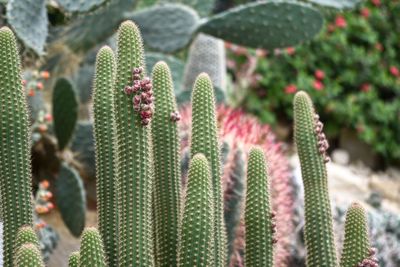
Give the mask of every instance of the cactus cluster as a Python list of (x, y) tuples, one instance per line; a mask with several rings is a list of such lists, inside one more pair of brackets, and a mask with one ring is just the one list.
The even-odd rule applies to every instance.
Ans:
[[(192, 95), (192, 124), (190, 144), (190, 164), (186, 191), (182, 192), (180, 181), (178, 123), (180, 115), (177, 111), (169, 67), (163, 62), (156, 64), (152, 74), (155, 99), (153, 122), (142, 124), (142, 115), (132, 107), (132, 99), (125, 89), (135, 81), (145, 81), (138, 90), (152, 90), (151, 81), (143, 78), (145, 74), (142, 40), (138, 27), (131, 21), (126, 21), (119, 27), (115, 69), (113, 51), (107, 47), (100, 49), (97, 59), (95, 82), (95, 128), (99, 210), (99, 231), (95, 228), (86, 228), (82, 235), (80, 251), (71, 255), (68, 265), (81, 267), (104, 266), (205, 266), (225, 267), (228, 262), (227, 231), (225, 227), (221, 161), (225, 159), (225, 146), (221, 153), (218, 133), (215, 97), (211, 79), (204, 72), (196, 78)], [(5, 267), (39, 267), (43, 266), (36, 235), (30, 227), (32, 223), (32, 207), (31, 203), (28, 116), (19, 74), (19, 62), (13, 33), (4, 27), (0, 32), (0, 57), (4, 63), (0, 68), (0, 86), (2, 118), (0, 125), (3, 140), (0, 152), (0, 192), (2, 199), (1, 214), (4, 221)], [(333, 234), (325, 164), (325, 154), (319, 150), (326, 147), (319, 124), (314, 120), (315, 114), (310, 98), (302, 92), (296, 95), (294, 101), (295, 123), (295, 138), (301, 162), (305, 190), (307, 265), (311, 267), (338, 267)], [(257, 147), (250, 150), (247, 171), (246, 203), (243, 214), (246, 245), (244, 253), (245, 264), (249, 267), (273, 266), (277, 215), (272, 211), (269, 173), (264, 149)], [(349, 210), (345, 233), (345, 242), (341, 262), (342, 267), (353, 266), (376, 266), (375, 251), (370, 248), (364, 209), (355, 203)], [(74, 173), (68, 171), (70, 184), (77, 184)]]

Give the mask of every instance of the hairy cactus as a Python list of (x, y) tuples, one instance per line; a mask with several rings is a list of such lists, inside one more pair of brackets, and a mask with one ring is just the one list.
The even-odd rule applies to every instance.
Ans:
[(32, 225), (33, 219), (31, 196), (31, 169), (29, 120), (26, 99), (21, 80), (20, 73), (20, 60), (18, 54), (16, 41), (13, 33), (9, 28), (4, 27), (0, 29), (0, 68), (0, 106), (1, 108), (0, 127), (2, 138), (2, 144), (0, 148), (0, 176), (1, 214), (4, 224), (4, 246), (3, 250), (5, 267), (13, 266), (14, 242), (19, 228), (24, 225)]
[(16, 253), (14, 257), (14, 266), (17, 267), (43, 267), (45, 266), (42, 259), (41, 254), (36, 244), (28, 243), (21, 246)]
[(221, 267), (226, 265), (227, 249), (227, 241), (225, 225), (223, 217), (223, 202), (221, 178), (220, 155), (217, 127), (217, 120), (215, 110), (215, 101), (212, 83), (208, 75), (203, 73), (199, 75), (195, 83), (192, 96), (192, 130), (190, 152), (192, 157), (198, 153), (204, 154), (210, 164), (212, 178), (214, 209), (214, 217), (215, 221), (214, 230), (214, 234), (215, 266)]
[(68, 267), (79, 267), (79, 252), (72, 252), (70, 256), (68, 262)]
[(86, 228), (83, 233), (81, 239), (81, 245), (79, 255), (79, 267), (94, 267), (92, 266), (101, 267), (106, 267), (105, 259), (105, 255), (101, 238), (99, 233), (96, 228), (90, 227), (92, 228)]
[(213, 194), (211, 176), (209, 165), (205, 156), (201, 154), (196, 154), (192, 159), (190, 164), (187, 189), (185, 199), (182, 218), (178, 257), (178, 267), (206, 266), (216, 266), (214, 255), (214, 227), (215, 223), (214, 216), (214, 209)]
[(31, 226), (22, 226), (18, 231), (16, 239), (14, 245), (14, 250), (16, 254), (17, 250), (25, 244), (26, 244), (30, 243), (37, 246), (39, 249), (39, 242), (38, 237), (35, 232), (32, 228)]
[(265, 158), (263, 150), (260, 148), (254, 148), (250, 150), (248, 163), (247, 178), (247, 191), (246, 195), (245, 220), (246, 230), (245, 237), (246, 241), (245, 258), (245, 265), (249, 267), (264, 266), (273, 266), (273, 246), (275, 242), (273, 235), (275, 230), (275, 226), (273, 222), (273, 215), (270, 203), (269, 180)]
[(332, 215), (328, 190), (327, 174), (325, 164), (326, 158), (325, 151), (326, 141), (322, 132), (322, 125), (318, 120), (310, 98), (305, 92), (300, 92), (295, 95), (294, 102), (294, 136), (300, 160), (302, 176), (304, 186), (305, 204), (305, 240), (307, 252), (307, 267), (337, 267), (337, 261), (336, 250), (334, 240)]
[(113, 51), (108, 47), (103, 47), (98, 53), (97, 58), (94, 85), (94, 131), (96, 151), (97, 189), (99, 230), (102, 237), (107, 258), (108, 266), (112, 267), (117, 266), (118, 220), (117, 199), (117, 183), (115, 175), (115, 163), (114, 138), (115, 140), (113, 89), (114, 88), (115, 62)]
[(345, 228), (345, 235), (343, 248), (340, 261), (340, 267), (353, 267), (360, 263), (366, 259), (370, 256), (371, 248), (368, 235), (367, 215), (365, 209), (361, 205), (357, 203), (353, 203), (348, 210), (346, 215)]
[(132, 98), (126, 95), (124, 91), (131, 81), (133, 68), (140, 68), (144, 66), (142, 43), (139, 30), (133, 22), (127, 20), (119, 27), (117, 46), (117, 70), (114, 94), (116, 137), (116, 151), (118, 156), (116, 162), (116, 172), (118, 183), (119, 240), (118, 242), (119, 256), (118, 260), (121, 267), (130, 266), (154, 266), (153, 252), (152, 200), (152, 184), (151, 165), (150, 126), (141, 125), (140, 118), (132, 105)]
[(166, 63), (160, 62), (155, 65), (152, 75), (153, 80), (155, 101), (154, 120), (152, 124), (153, 157), (154, 161), (154, 187), (153, 192), (154, 198), (153, 202), (154, 208), (155, 246), (156, 266), (176, 266), (176, 262), (178, 237), (178, 228), (180, 211), (181, 187), (181, 176), (179, 162), (179, 143), (177, 122), (181, 116), (177, 112), (177, 108), (174, 97), (173, 85), (170, 70)]

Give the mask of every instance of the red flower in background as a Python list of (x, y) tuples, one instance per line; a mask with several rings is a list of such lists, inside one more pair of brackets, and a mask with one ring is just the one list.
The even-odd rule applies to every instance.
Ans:
[(291, 84), (285, 87), (285, 93), (288, 94), (294, 94), (297, 90), (297, 89), (296, 85), (292, 84)]
[(369, 92), (371, 89), (371, 85), (368, 83), (363, 83), (361, 86), (361, 91), (365, 92)]
[(380, 6), (381, 5), (381, 1), (379, 0), (372, 0), (371, 2), (376, 6)]
[(394, 66), (391, 66), (390, 68), (390, 72), (394, 77), (398, 77), (400, 76), (400, 72), (398, 68)]
[(375, 44), (375, 47), (377, 50), (382, 52), (383, 50), (383, 45), (382, 44), (378, 42), (378, 43)]
[(314, 80), (313, 85), (314, 89), (318, 91), (320, 91), (324, 89), (324, 84), (320, 81), (318, 80)]
[(295, 48), (293, 47), (290, 47), (286, 48), (286, 51), (288, 55), (293, 55), (295, 52)]
[(323, 80), (325, 78), (325, 74), (324, 71), (317, 69), (319, 70), (316, 70), (314, 74), (315, 78), (319, 80)]
[(347, 25), (347, 23), (344, 17), (339, 15), (339, 16), (336, 17), (335, 21), (335, 25), (339, 28), (345, 28)]
[(364, 18), (368, 18), (370, 15), (370, 10), (367, 8), (362, 8), (360, 12), (361, 14)]

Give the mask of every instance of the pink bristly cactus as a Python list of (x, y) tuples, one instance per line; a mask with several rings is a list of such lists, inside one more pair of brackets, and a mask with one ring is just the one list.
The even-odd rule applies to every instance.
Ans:
[[(267, 160), (268, 160), (269, 172), (272, 178), (271, 184), (273, 208), (276, 213), (276, 235), (277, 243), (275, 249), (275, 267), (284, 267), (288, 265), (287, 261), (290, 257), (290, 237), (294, 229), (292, 222), (292, 218), (294, 210), (293, 186), (291, 180), (291, 174), (288, 161), (284, 154), (283, 144), (277, 141), (274, 134), (269, 126), (261, 124), (256, 118), (246, 114), (240, 109), (234, 109), (220, 104), (217, 110), (220, 133), (220, 141), (229, 144), (229, 150), (223, 170), (224, 199), (229, 199), (229, 189), (232, 183), (230, 173), (234, 163), (235, 152), (240, 148), (247, 155), (248, 150), (254, 145), (260, 146), (264, 149)], [(242, 255), (244, 245), (244, 223), (242, 222), (238, 228), (234, 245), (234, 249), (230, 262), (230, 266), (244, 266)], [(187, 106), (180, 110), (181, 120), (180, 125), (182, 136), (182, 151), (185, 151), (189, 145), (190, 135), (191, 108)]]

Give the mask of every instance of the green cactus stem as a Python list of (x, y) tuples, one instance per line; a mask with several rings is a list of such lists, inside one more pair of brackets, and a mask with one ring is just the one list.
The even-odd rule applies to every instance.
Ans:
[(16, 253), (21, 246), (22, 248), (22, 245), (30, 243), (36, 245), (39, 249), (39, 241), (37, 236), (35, 232), (32, 228), (31, 226), (23, 226), (18, 230), (16, 239), (14, 242), (14, 250)]
[(180, 116), (177, 112), (177, 108), (174, 96), (173, 84), (169, 68), (165, 62), (160, 62), (155, 65), (152, 73), (155, 101), (154, 119), (152, 125), (153, 156), (154, 162), (154, 194), (155, 238), (155, 244), (156, 266), (177, 266), (177, 259), (178, 227), (180, 211), (181, 173), (180, 169), (179, 140), (177, 125)]
[(245, 214), (245, 225), (246, 229), (245, 234), (246, 245), (245, 252), (245, 266), (250, 267), (264, 266), (269, 267), (273, 267), (273, 246), (275, 242), (274, 236), (275, 226), (273, 219), (273, 215), (270, 202), (269, 177), (267, 170), (266, 161), (263, 150), (260, 148), (252, 148), (249, 153), (249, 157), (247, 175), (247, 188)]
[(115, 136), (113, 91), (115, 70), (115, 61), (113, 51), (108, 47), (102, 47), (98, 53), (97, 57), (94, 84), (94, 91), (93, 95), (94, 103), (94, 132), (96, 151), (95, 149), (96, 157), (97, 197), (99, 229), (103, 242), (107, 258), (108, 267), (116, 267), (118, 264), (117, 258), (118, 232), (117, 190), (115, 159), (115, 150), (114, 140)]
[(344, 243), (340, 261), (340, 267), (352, 267), (357, 266), (357, 264), (368, 258), (370, 255), (370, 244), (368, 234), (367, 215), (365, 209), (361, 205), (357, 203), (353, 203), (348, 210), (346, 215)]
[(68, 262), (68, 267), (79, 267), (79, 252), (72, 252), (70, 256)]
[(79, 255), (79, 267), (106, 267), (105, 259), (105, 255), (101, 238), (99, 233), (96, 228), (91, 227), (85, 229), (82, 235), (81, 240), (81, 245)]
[(41, 253), (38, 248), (36, 244), (28, 243), (23, 245), (18, 249), (18, 250), (15, 255), (14, 264), (15, 267), (43, 267), (45, 266), (42, 259)]
[(336, 250), (334, 240), (332, 217), (328, 188), (327, 175), (325, 163), (327, 159), (324, 151), (319, 149), (324, 148), (325, 141), (321, 132), (322, 127), (318, 121), (310, 97), (304, 92), (299, 92), (295, 95), (294, 102), (294, 136), (300, 160), (302, 177), (304, 186), (305, 204), (305, 240), (307, 252), (307, 267), (337, 267), (337, 261)]
[(179, 246), (178, 259), (178, 267), (209, 266), (216, 266), (214, 262), (214, 252), (213, 248), (214, 242), (214, 204), (212, 200), (212, 184), (209, 165), (205, 156), (201, 154), (196, 154), (192, 159), (190, 165), (188, 179), (188, 184), (184, 204)]
[(227, 248), (227, 239), (224, 218), (222, 188), (221, 180), (220, 151), (218, 139), (214, 92), (211, 80), (207, 74), (201, 73), (195, 82), (192, 97), (192, 128), (190, 153), (192, 157), (198, 153), (204, 154), (210, 164), (213, 187), (213, 198), (215, 206), (215, 212), (214, 217), (215, 221), (214, 228), (214, 248), (215, 266), (220, 267), (226, 266)]
[(6, 27), (0, 28), (0, 86), (0, 128), (2, 144), (0, 147), (0, 190), (2, 210), (1, 213), (4, 225), (4, 235), (3, 260), (4, 267), (13, 267), (14, 244), (18, 229), (24, 225), (32, 225), (31, 178), (30, 133), (28, 118), (28, 112), (25, 93), (22, 87), (20, 72), (20, 61), (15, 37), (12, 31)]
[(119, 253), (119, 267), (154, 266), (152, 211), (152, 177), (150, 131), (150, 126), (141, 125), (139, 114), (133, 109), (132, 98), (124, 93), (124, 88), (131, 83), (133, 69), (144, 67), (144, 58), (142, 42), (139, 30), (133, 22), (125, 21), (119, 28), (117, 40), (117, 70), (114, 94), (116, 137), (117, 167), (118, 191), (119, 233), (118, 249)]

